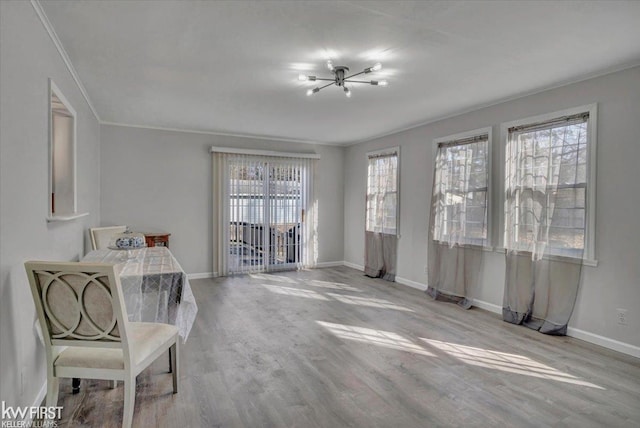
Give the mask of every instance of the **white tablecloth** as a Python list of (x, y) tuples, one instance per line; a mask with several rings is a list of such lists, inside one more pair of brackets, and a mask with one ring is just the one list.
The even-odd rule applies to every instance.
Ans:
[(186, 341), (197, 314), (197, 305), (185, 273), (175, 258), (166, 247), (151, 247), (128, 251), (103, 249), (90, 252), (81, 260), (84, 262), (113, 263), (121, 283), (129, 320), (133, 322), (158, 322), (176, 325), (183, 340)]

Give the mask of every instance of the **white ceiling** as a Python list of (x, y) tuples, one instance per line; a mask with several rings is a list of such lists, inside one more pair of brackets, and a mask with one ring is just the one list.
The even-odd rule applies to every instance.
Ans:
[[(489, 1), (455, 2), (215, 1), (45, 1), (41, 3), (103, 122), (340, 144), (360, 141), (532, 92), (640, 63), (640, 1), (619, 2), (605, 1), (561, 2)], [(353, 86), (353, 97), (349, 99), (335, 86), (307, 98), (305, 91), (314, 84), (297, 80), (299, 72), (329, 77), (325, 61), (330, 57), (336, 65), (346, 65), (356, 72), (380, 60), (385, 68), (374, 76), (389, 80), (389, 87)]]

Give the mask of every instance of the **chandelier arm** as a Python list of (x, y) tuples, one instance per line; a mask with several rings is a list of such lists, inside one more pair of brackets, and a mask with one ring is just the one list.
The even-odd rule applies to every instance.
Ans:
[(371, 84), (371, 81), (367, 81), (353, 80), (349, 80), (345, 79), (344, 82), (353, 83), (360, 83)]
[(332, 79), (328, 78), (317, 78), (317, 76), (315, 80), (320, 81), (328, 81), (335, 82), (335, 78)]
[(353, 74), (344, 78), (345, 80), (362, 74), (365, 74), (365, 71), (361, 71), (361, 72)]
[(318, 87), (318, 91), (319, 90), (323, 89), (327, 87), (335, 84), (335, 81), (331, 81), (333, 82), (320, 87)]

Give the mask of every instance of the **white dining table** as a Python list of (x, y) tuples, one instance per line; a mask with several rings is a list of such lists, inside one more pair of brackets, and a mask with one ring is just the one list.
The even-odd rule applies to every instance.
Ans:
[(146, 247), (141, 249), (125, 250), (99, 249), (89, 252), (82, 260), (83, 262), (106, 263), (114, 264), (116, 273), (119, 277), (122, 289), (129, 321), (136, 322), (155, 322), (171, 324), (176, 326), (183, 341), (186, 341), (195, 320), (198, 309), (186, 274), (172, 253), (165, 247)]

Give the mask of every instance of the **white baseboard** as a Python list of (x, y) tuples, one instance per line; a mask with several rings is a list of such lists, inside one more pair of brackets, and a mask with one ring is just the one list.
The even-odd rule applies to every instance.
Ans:
[(401, 277), (397, 277), (396, 276), (395, 281), (400, 284), (423, 291), (427, 290), (428, 286), (427, 285)]
[[(427, 285), (401, 277), (396, 276), (395, 281), (400, 284), (414, 288), (423, 291), (427, 289)], [(354, 263), (343, 261), (341, 264), (347, 267), (349, 267), (360, 271), (364, 271), (364, 266), (358, 265)]]
[[(46, 396), (47, 388), (47, 384), (46, 379), (40, 389), (32, 405), (32, 408), (41, 406)], [(32, 412), (27, 412), (22, 426), (28, 427), (32, 425), (32, 416), (33, 416)]]
[(320, 262), (315, 265), (315, 268), (323, 268), (334, 267), (343, 266), (345, 262), (341, 261), (332, 261), (330, 262)]
[(34, 407), (40, 406), (44, 399), (45, 399), (47, 390), (47, 381), (45, 380), (41, 387), (41, 388), (33, 404)]
[(204, 279), (213, 278), (217, 276), (218, 275), (214, 272), (207, 272), (203, 273), (193, 273), (187, 274), (187, 278), (190, 280), (195, 279)]
[(612, 339), (572, 327), (568, 327), (566, 335), (591, 343), (638, 358), (640, 358), (640, 347)]
[(502, 307), (499, 305), (476, 299), (474, 299), (473, 304), (473, 306), (498, 314), (502, 314)]
[(364, 271), (364, 266), (349, 262), (345, 261), (343, 261), (343, 265), (360, 271)]

